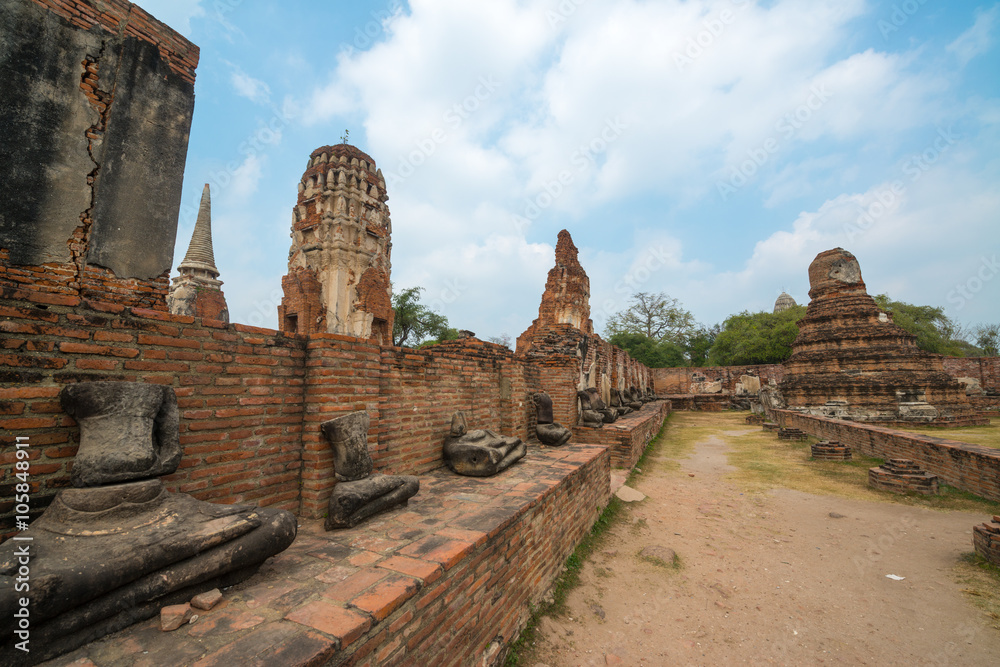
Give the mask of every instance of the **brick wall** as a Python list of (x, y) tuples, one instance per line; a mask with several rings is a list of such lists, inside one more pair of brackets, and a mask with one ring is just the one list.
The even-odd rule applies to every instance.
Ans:
[(619, 418), (614, 424), (606, 424), (603, 428), (597, 429), (580, 426), (573, 428), (573, 442), (593, 443), (607, 446), (611, 454), (611, 464), (618, 468), (631, 469), (641, 456), (649, 442), (655, 437), (664, 421), (671, 411), (671, 401), (656, 401), (645, 405), (641, 410)]
[(787, 410), (773, 410), (773, 418), (783, 427), (797, 428), (818, 438), (836, 440), (867, 456), (885, 459), (892, 458), (906, 458), (915, 460), (922, 469), (937, 475), (949, 485), (992, 500), (1000, 501), (1000, 450), (931, 436), (914, 434), (887, 428), (803, 414)]
[(978, 379), (982, 388), (986, 390), (1000, 391), (1000, 357), (971, 357), (967, 358), (943, 357), (944, 370), (954, 377), (969, 377)]
[(780, 382), (784, 374), (784, 367), (778, 363), (768, 365), (758, 365), (723, 367), (699, 367), (665, 368), (650, 369), (653, 375), (655, 391), (659, 394), (684, 394), (691, 393), (692, 375), (697, 373), (706, 377), (708, 381), (714, 381), (721, 380), (723, 392), (733, 392), (735, 385), (742, 375), (748, 374), (760, 376), (762, 386), (768, 383), (773, 378), (776, 382)]
[(344, 661), (364, 667), (416, 660), (417, 664), (479, 664), (493, 641), (497, 639), (505, 645), (514, 640), (529, 618), (531, 606), (538, 603), (561, 571), (565, 560), (586, 534), (610, 498), (610, 458), (608, 450), (602, 447), (583, 447), (573, 460), (581, 466), (533, 502), (507, 525), (500, 525), (470, 554), (394, 612), (345, 651)]
[[(49, 293), (17, 292), (18, 300), (0, 298), (0, 537), (10, 533), (12, 522), (13, 443), (17, 436), (28, 436), (31, 442), (32, 512), (36, 517), (67, 484), (79, 437), (74, 421), (63, 413), (57, 399), (61, 388), (71, 382), (108, 380), (150, 382), (173, 386), (180, 406), (180, 438), (185, 450), (178, 472), (164, 478), (169, 489), (222, 503), (249, 502), (291, 509), (310, 519), (324, 516), (334, 483), (332, 453), (318, 426), (345, 411), (366, 410), (372, 418), (368, 444), (378, 471), (393, 474), (418, 474), (444, 466), (440, 451), (454, 411), (464, 410), (469, 429), (484, 428), (529, 440), (534, 434), (535, 408), (531, 396), (543, 389), (553, 398), (555, 420), (572, 429), (577, 420), (576, 388), (580, 377), (580, 359), (558, 355), (529, 359), (517, 357), (505, 347), (469, 338), (421, 350), (381, 347), (373, 340), (328, 334), (298, 335)], [(651, 435), (641, 431), (630, 438), (619, 459), (626, 463)], [(639, 382), (648, 369), (623, 355), (620, 360), (630, 377)], [(592, 344), (588, 356), (610, 364), (614, 347)]]
[(33, 519), (46, 507), (58, 490), (69, 485), (69, 476), (80, 433), (73, 420), (62, 411), (58, 398), (62, 386), (78, 381), (121, 380), (156, 383), (173, 387), (178, 397), (181, 442), (185, 452), (177, 472), (164, 478), (168, 489), (190, 493), (200, 499), (226, 503), (246, 502), (298, 510), (306, 349), (304, 341), (283, 336), (274, 331), (93, 302), (77, 306), (78, 299), (38, 293), (28, 301), (0, 301), (0, 527), (0, 535), (10, 532), (14, 453), (12, 445), (16, 436), (28, 436), (30, 444)]

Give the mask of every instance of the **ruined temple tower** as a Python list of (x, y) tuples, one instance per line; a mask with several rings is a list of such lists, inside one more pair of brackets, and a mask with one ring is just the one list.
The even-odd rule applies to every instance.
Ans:
[(880, 423), (925, 422), (981, 423), (982, 419), (967, 400), (964, 387), (944, 371), (942, 357), (921, 350), (916, 346), (915, 337), (894, 323), (867, 292), (858, 262), (852, 254), (840, 248), (821, 252), (809, 266), (810, 298), (807, 313), (798, 323), (800, 331), (792, 346), (792, 355), (784, 365), (784, 376), (779, 386), (781, 397), (788, 408), (825, 416)]
[(319, 148), (312, 152), (298, 188), (298, 197), (293, 213), (288, 273), (282, 280), (283, 298), (278, 310), (280, 330), (293, 333), (331, 333), (375, 339), (384, 344), (391, 344), (393, 321), (390, 278), (391, 226), (384, 178), (371, 157), (353, 146), (339, 144)]
[(215, 264), (211, 226), (211, 202), (209, 185), (205, 183), (195, 227), (187, 253), (178, 267), (179, 275), (174, 278), (167, 297), (167, 304), (171, 313), (218, 320), (229, 323), (229, 315), (224, 295), (220, 288), (223, 282), (218, 279), (220, 273)]
[(567, 324), (587, 335), (593, 334), (593, 323), (590, 317), (590, 285), (588, 276), (578, 261), (578, 251), (568, 231), (564, 230), (559, 232), (555, 253), (556, 264), (549, 272), (539, 308), (539, 317), (518, 337), (516, 348), (518, 354), (523, 354), (531, 347), (533, 340), (544, 329), (555, 324)]

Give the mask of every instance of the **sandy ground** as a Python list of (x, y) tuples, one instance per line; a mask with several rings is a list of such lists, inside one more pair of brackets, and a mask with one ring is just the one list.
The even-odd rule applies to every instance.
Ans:
[[(584, 567), (580, 585), (569, 594), (567, 615), (544, 619), (530, 666), (609, 665), (813, 665), (1000, 665), (1000, 633), (989, 627), (983, 614), (966, 600), (951, 572), (961, 553), (971, 552), (971, 527), (988, 519), (987, 515), (938, 511), (782, 490), (747, 495), (724, 475), (729, 471), (725, 452), (746, 430), (721, 431), (699, 442), (679, 472), (651, 462), (634, 486), (649, 498), (629, 505), (628, 520), (614, 527), (609, 538)], [(652, 546), (668, 547), (679, 555), (679, 568), (639, 558), (640, 550)]]

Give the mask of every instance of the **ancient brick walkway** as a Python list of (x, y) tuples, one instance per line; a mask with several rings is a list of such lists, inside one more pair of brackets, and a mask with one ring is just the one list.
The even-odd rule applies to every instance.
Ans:
[(606, 447), (572, 444), (557, 449), (532, 446), (526, 459), (494, 478), (460, 477), (443, 468), (421, 477), (421, 490), (408, 504), (353, 529), (325, 533), (321, 521), (301, 522), (297, 539), (289, 549), (267, 562), (254, 578), (224, 592), (224, 602), (189, 625), (168, 634), (160, 631), (157, 617), (49, 662), (49, 666), (122, 667), (273, 665), (289, 666), (350, 663), (417, 664), (430, 655), (448, 656), (438, 664), (471, 662), (497, 638), (508, 642), (526, 617), (529, 601), (540, 597), (608, 498), (610, 458)]

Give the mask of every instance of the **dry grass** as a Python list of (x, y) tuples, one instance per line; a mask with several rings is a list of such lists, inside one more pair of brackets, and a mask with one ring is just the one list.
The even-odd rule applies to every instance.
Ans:
[(698, 441), (712, 435), (724, 438), (729, 446), (728, 462), (737, 468), (729, 477), (749, 492), (762, 492), (772, 488), (782, 487), (819, 495), (825, 494), (875, 502), (890, 502), (948, 511), (955, 510), (1000, 514), (1000, 503), (989, 501), (945, 485), (938, 496), (900, 495), (869, 489), (867, 481), (868, 468), (878, 465), (883, 461), (855, 455), (854, 460), (847, 462), (812, 461), (810, 455), (810, 444), (817, 442), (816, 438), (800, 441), (778, 440), (776, 433), (745, 424), (746, 412), (705, 413), (701, 412), (677, 412), (673, 416), (656, 461), (661, 466), (659, 459), (667, 456), (681, 458), (688, 455)]
[(994, 418), (989, 426), (975, 426), (950, 429), (945, 429), (934, 427), (913, 427), (901, 430), (922, 435), (927, 435), (955, 440), (962, 442), (980, 445), (993, 448), (1000, 449), (1000, 419)]
[(989, 618), (989, 624), (995, 629), (1000, 630), (1000, 568), (991, 564), (976, 553), (971, 552), (963, 555), (961, 562), (956, 566), (954, 573), (958, 582), (963, 585), (963, 591), (971, 602)]

